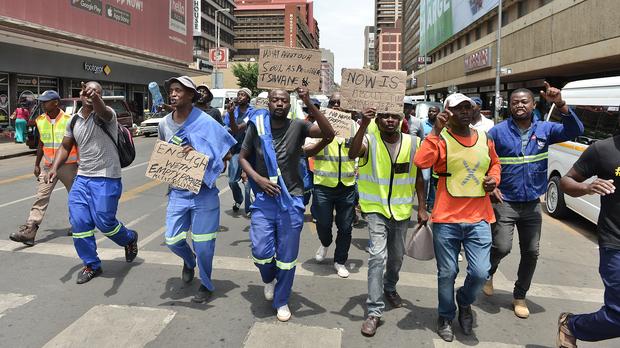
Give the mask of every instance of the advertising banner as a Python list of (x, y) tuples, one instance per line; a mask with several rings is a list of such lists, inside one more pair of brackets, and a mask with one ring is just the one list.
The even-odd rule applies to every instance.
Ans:
[(422, 0), (420, 7), (420, 53), (430, 52), (451, 37), (494, 9), (498, 6), (500, 0)]
[(191, 63), (193, 59), (192, 19), (193, 1), (190, 6), (190, 0), (59, 0), (48, 6), (35, 6), (31, 1), (5, 1), (2, 8), (2, 15), (25, 23), (24, 25), (56, 35), (68, 36), (77, 40), (125, 48), (129, 50), (137, 50), (155, 56), (167, 58), (175, 61)]

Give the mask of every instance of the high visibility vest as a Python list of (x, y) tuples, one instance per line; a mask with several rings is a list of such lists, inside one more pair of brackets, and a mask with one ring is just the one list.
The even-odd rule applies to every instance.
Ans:
[(359, 166), (359, 175), (358, 179), (359, 199), (362, 212), (367, 213), (378, 213), (388, 218), (393, 218), (398, 221), (409, 219), (412, 212), (413, 201), (417, 169), (414, 164), (414, 156), (420, 141), (417, 137), (400, 133), (401, 139), (400, 147), (396, 161), (393, 164), (390, 155), (378, 132), (368, 132), (368, 162)]
[(447, 165), (446, 174), (446, 187), (449, 194), (454, 197), (484, 197), (486, 194), (483, 187), (483, 179), (488, 171), (491, 162), (486, 132), (471, 129), (472, 132), (477, 132), (478, 136), (476, 143), (472, 146), (464, 146), (445, 129), (440, 133), (446, 144)]
[[(36, 123), (40, 138), (43, 145), (43, 158), (46, 166), (51, 166), (57, 150), (61, 145), (67, 126), (71, 119), (71, 115), (66, 114), (61, 110), (55, 119), (55, 123), (52, 124), (51, 120), (47, 114), (42, 114), (36, 118)], [(73, 146), (65, 163), (76, 163), (78, 160), (78, 155), (76, 146)]]
[(355, 183), (355, 160), (349, 158), (347, 145), (345, 139), (335, 139), (314, 157), (314, 184), (334, 188), (341, 182), (344, 186), (353, 186)]

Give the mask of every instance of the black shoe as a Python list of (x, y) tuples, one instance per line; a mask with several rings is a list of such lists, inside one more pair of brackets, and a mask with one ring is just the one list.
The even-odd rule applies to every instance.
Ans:
[(134, 240), (125, 246), (125, 254), (126, 262), (132, 262), (136, 257), (138, 253), (138, 236), (137, 232), (134, 231), (135, 236)]
[(240, 209), (240, 204), (238, 203), (234, 203), (232, 207), (232, 209), (234, 212), (238, 212)]
[(396, 291), (390, 292), (384, 290), (384, 296), (393, 308), (398, 308), (402, 307), (402, 300), (398, 293)]
[(87, 266), (82, 269), (78, 274), (78, 275), (76, 283), (79, 284), (83, 284), (90, 281), (92, 279), (102, 274), (102, 268), (99, 268), (95, 270)]
[(439, 317), (437, 326), (438, 324), (437, 332), (440, 337), (445, 341), (448, 342), (452, 342), (454, 338), (454, 334), (452, 328), (452, 320), (443, 317)]
[(473, 316), (472, 312), (471, 305), (467, 306), (460, 306), (459, 304), (458, 309), (459, 307), (458, 320), (464, 334), (468, 336), (472, 334), (473, 324)]
[(201, 284), (196, 294), (191, 300), (191, 302), (198, 303), (203, 303), (207, 301), (211, 296), (212, 292), (208, 290), (205, 286)]
[[(195, 269), (193, 268), (188, 267), (184, 262), (183, 266), (182, 275), (182, 280), (186, 283), (190, 283), (194, 278), (195, 273)], [(194, 257), (195, 259), (195, 254)]]

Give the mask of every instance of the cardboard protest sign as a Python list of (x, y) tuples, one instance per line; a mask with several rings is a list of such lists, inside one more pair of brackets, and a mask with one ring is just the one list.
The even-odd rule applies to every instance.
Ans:
[(344, 68), (342, 72), (341, 99), (341, 106), (343, 109), (360, 111), (367, 107), (375, 107), (378, 113), (403, 113), (403, 101), (406, 89), (406, 71), (376, 71), (364, 69), (348, 69)]
[(183, 147), (161, 141), (157, 141), (146, 170), (146, 176), (156, 180), (168, 183), (177, 188), (190, 190), (195, 193), (199, 193), (203, 179), (209, 161), (209, 157), (196, 151), (191, 151), (187, 153), (182, 152)]
[(309, 91), (320, 91), (321, 53), (319, 50), (313, 50), (274, 46), (263, 45), (260, 47), (259, 62), (259, 71), (257, 88), (272, 89), (280, 88), (291, 91), (300, 86), (308, 87)]
[(352, 119), (350, 113), (340, 111), (333, 109), (325, 109), (325, 116), (328, 120), (332, 126), (335, 132), (336, 137), (346, 138), (350, 138), (354, 136), (356, 131), (356, 124)]
[(255, 101), (255, 109), (268, 109), (269, 107), (269, 98), (257, 97)]

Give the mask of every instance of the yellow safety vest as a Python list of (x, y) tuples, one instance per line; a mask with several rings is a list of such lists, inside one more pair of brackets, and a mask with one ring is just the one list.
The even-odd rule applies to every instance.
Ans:
[(417, 169), (414, 164), (414, 156), (420, 140), (414, 141), (412, 135), (400, 133), (401, 139), (400, 147), (396, 161), (393, 164), (386, 146), (380, 136), (379, 132), (369, 131), (367, 135), (368, 139), (368, 161), (359, 166), (358, 186), (361, 210), (365, 213), (378, 213), (388, 218), (393, 218), (399, 222), (411, 218)]
[(491, 162), (486, 132), (471, 129), (472, 132), (477, 132), (478, 136), (476, 143), (472, 146), (464, 146), (445, 129), (440, 133), (446, 144), (447, 167), (446, 170), (446, 187), (449, 194), (454, 197), (484, 197), (486, 194), (483, 187), (483, 179), (487, 173)]
[[(38, 116), (35, 122), (39, 133), (40, 139), (43, 145), (43, 157), (45, 165), (49, 167), (52, 163), (56, 152), (61, 145), (67, 126), (71, 119), (71, 115), (66, 114), (61, 109), (54, 122), (56, 123), (52, 124), (51, 120), (47, 114), (42, 114)], [(71, 151), (67, 160), (65, 163), (76, 163), (78, 160), (77, 148), (74, 146)]]
[(349, 149), (345, 140), (341, 138), (335, 139), (320, 152), (314, 156), (314, 184), (333, 188), (337, 186), (339, 182), (346, 186), (353, 186), (355, 183), (355, 160), (348, 157), (348, 153)]

